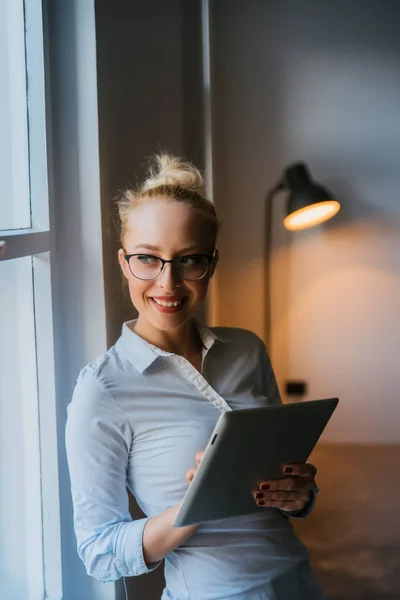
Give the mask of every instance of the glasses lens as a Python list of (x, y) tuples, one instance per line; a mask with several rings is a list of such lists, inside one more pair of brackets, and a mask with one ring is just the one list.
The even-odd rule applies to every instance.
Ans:
[(205, 256), (194, 255), (190, 256), (186, 256), (178, 258), (176, 262), (176, 268), (179, 275), (184, 279), (190, 280), (194, 280), (201, 279), (206, 273), (208, 269), (208, 260)]
[(145, 280), (150, 279), (156, 278), (160, 272), (162, 267), (162, 262), (157, 258), (152, 256), (146, 255), (136, 255), (130, 257), (129, 262), (129, 266), (132, 273), (137, 278)]

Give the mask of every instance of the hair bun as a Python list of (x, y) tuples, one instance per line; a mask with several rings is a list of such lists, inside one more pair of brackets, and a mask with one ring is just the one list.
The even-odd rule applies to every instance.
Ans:
[(203, 177), (198, 169), (191, 164), (177, 157), (164, 153), (153, 156), (148, 172), (148, 176), (142, 185), (142, 194), (160, 187), (170, 186), (176, 188), (180, 188), (194, 194), (205, 197), (205, 185)]
[(121, 243), (124, 248), (124, 239), (129, 223), (129, 215), (138, 206), (156, 199), (161, 199), (172, 202), (176, 201), (187, 205), (208, 220), (217, 240), (220, 224), (213, 203), (206, 198), (204, 178), (199, 170), (189, 162), (166, 153), (162, 153), (151, 158), (147, 179), (135, 189), (126, 188), (119, 193), (116, 200), (121, 224)]

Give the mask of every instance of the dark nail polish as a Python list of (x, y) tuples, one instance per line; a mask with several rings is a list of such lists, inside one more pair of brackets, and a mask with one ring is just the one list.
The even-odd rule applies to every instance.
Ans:
[(263, 497), (263, 496), (262, 492), (258, 492), (255, 494), (255, 498), (258, 499), (264, 498)]
[(264, 506), (265, 504), (265, 502), (261, 500), (257, 502), (258, 506)]
[(266, 484), (264, 484), (260, 486), (260, 489), (264, 491), (267, 490), (271, 489), (270, 488), (270, 486)]
[(289, 467), (286, 467), (284, 470), (285, 473), (289, 474), (293, 472), (293, 468)]

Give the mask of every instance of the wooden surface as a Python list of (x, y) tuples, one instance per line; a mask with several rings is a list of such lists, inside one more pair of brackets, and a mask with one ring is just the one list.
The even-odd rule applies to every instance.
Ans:
[(375, 446), (341, 445), (320, 445), (309, 460), (319, 468), (318, 483), (320, 491), (316, 508), (308, 520), (294, 522), (295, 529), (310, 551), (314, 568), (330, 600), (400, 600), (400, 485), (399, 480), (400, 458), (400, 445)]

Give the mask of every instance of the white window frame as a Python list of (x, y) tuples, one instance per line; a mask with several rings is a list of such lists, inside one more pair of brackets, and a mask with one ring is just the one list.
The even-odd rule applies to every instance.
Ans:
[[(25, 518), (27, 529), (26, 539), (21, 541), (25, 546), (28, 563), (25, 578), (29, 596), (27, 600), (62, 600), (62, 583), (57, 428), (54, 364), (52, 302), (51, 256), (54, 250), (54, 238), (51, 228), (51, 205), (49, 191), (49, 176), (50, 154), (48, 146), (50, 118), (47, 109), (46, 72), (44, 46), (45, 42), (42, 0), (24, 0), (25, 18), (26, 68), (28, 89), (27, 102), (29, 149), (29, 167), (31, 218), (31, 228), (15, 230), (0, 231), (0, 240), (5, 242), (0, 257), (0, 261), (32, 256), (33, 295), (32, 299), (35, 322), (34, 331), (28, 331), (36, 348), (36, 356), (27, 357), (27, 369), (24, 373), (25, 384), (22, 391), (25, 445), (30, 450), (25, 452), (25, 489), (29, 490), (29, 501)], [(32, 382), (36, 389), (35, 402), (32, 402)], [(32, 291), (31, 280), (29, 286)]]

